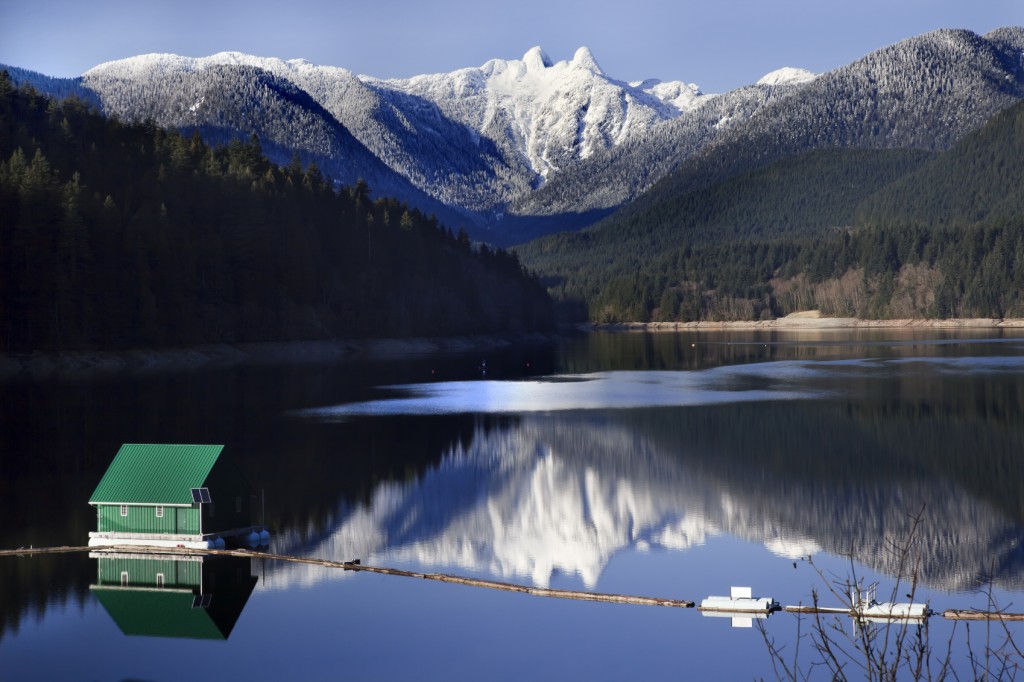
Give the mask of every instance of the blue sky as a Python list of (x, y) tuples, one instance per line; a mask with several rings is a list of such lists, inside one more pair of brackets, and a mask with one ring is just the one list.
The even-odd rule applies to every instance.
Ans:
[(578, 46), (588, 45), (606, 73), (621, 80), (656, 78), (694, 82), (708, 92), (719, 92), (753, 82), (771, 70), (788, 65), (823, 71), (846, 64), (873, 50), (914, 35), (943, 27), (966, 28), (982, 34), (1003, 25), (1024, 25), (1024, 0), (700, 0), (602, 2), (598, 0), (513, 0), (503, 3), (463, 0), (324, 0), (269, 3), (262, 0), (102, 0), (0, 0), (0, 62), (56, 76), (73, 76), (105, 61), (151, 52), (201, 56), (229, 50), (288, 59), (299, 58), (381, 77), (403, 77), (479, 65), (491, 58), (519, 58), (533, 45), (541, 45), (553, 60), (570, 59)]

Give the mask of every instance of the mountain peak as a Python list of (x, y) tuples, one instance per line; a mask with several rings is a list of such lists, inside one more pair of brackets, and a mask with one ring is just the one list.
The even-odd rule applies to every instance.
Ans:
[(603, 71), (596, 61), (588, 47), (582, 45), (576, 52), (572, 61), (572, 65), (581, 68), (588, 70), (596, 74), (603, 74)]
[(802, 68), (787, 67), (783, 67), (767, 74), (757, 81), (757, 85), (768, 85), (773, 86), (791, 84), (800, 84), (809, 82), (817, 78), (817, 74)]
[(553, 65), (550, 59), (540, 46), (534, 46), (524, 55), (522, 60), (525, 64), (528, 72), (539, 71)]

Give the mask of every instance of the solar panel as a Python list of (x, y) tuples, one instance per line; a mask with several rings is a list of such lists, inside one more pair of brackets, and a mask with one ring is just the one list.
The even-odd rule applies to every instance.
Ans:
[(195, 488), (191, 489), (192, 498), (194, 503), (211, 503), (211, 497), (208, 488), (202, 487), (204, 488)]
[(201, 502), (200, 489), (196, 488), (191, 489), (191, 494), (193, 502), (197, 504)]

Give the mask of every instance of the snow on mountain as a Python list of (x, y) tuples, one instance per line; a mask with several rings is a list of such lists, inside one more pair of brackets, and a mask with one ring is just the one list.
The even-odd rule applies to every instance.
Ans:
[[(223, 52), (208, 57), (194, 58), (160, 54), (145, 55), (98, 65), (83, 76), (83, 87), (97, 96), (104, 111), (129, 121), (151, 119), (164, 126), (189, 130), (197, 127), (209, 142), (220, 143), (230, 138), (257, 135), (272, 160), (286, 164), (296, 152), (304, 163), (316, 162), (322, 171), (346, 185), (364, 179), (377, 196), (395, 196), (455, 227), (480, 219), (468, 215), (460, 196), (444, 194), (445, 178), (416, 173), (418, 166), (408, 159), (434, 159), (434, 166), (445, 137), (457, 151), (460, 139), (472, 137), (460, 126), (446, 122), (439, 114), (429, 127), (437, 132), (431, 140), (409, 121), (424, 127), (411, 111), (408, 116), (381, 101), (377, 93), (344, 68), (316, 66), (306, 61), (256, 57), (235, 52)], [(448, 168), (462, 169), (456, 152), (448, 156)], [(489, 169), (472, 167), (468, 173), (480, 178)]]
[[(640, 139), (600, 151), (585, 159), (581, 159), (534, 192), (518, 196), (508, 208), (503, 222), (523, 240), (553, 231), (582, 227), (636, 198), (734, 126), (741, 126), (767, 104), (806, 86), (796, 82), (777, 86), (751, 85), (718, 95), (705, 95), (693, 110), (656, 126)], [(575, 222), (578, 216), (583, 222)]]
[(797, 84), (807, 83), (815, 79), (818, 75), (805, 69), (789, 67), (783, 67), (767, 74), (756, 82), (757, 85), (764, 85), (773, 86), (796, 83)]
[[(365, 178), (376, 193), (398, 196), (455, 228), (477, 229), (474, 235), (507, 246), (550, 231), (583, 228), (658, 186), (672, 196), (694, 182), (711, 181), (732, 169), (824, 146), (944, 148), (1021, 95), (1021, 28), (1012, 26), (983, 37), (964, 31), (942, 31), (903, 41), (825, 75), (788, 67), (768, 73), (756, 84), (720, 95), (707, 95), (684, 81), (618, 81), (606, 74), (588, 48), (581, 46), (569, 60), (555, 61), (537, 46), (518, 59), (493, 59), (480, 66), (392, 81), (357, 75), (343, 68), (226, 52), (199, 59), (156, 53), (99, 65), (85, 74), (80, 85), (101, 103), (101, 108), (128, 121), (153, 120), (168, 127), (198, 128), (211, 143), (256, 134), (273, 160), (286, 163), (294, 152), (343, 183)], [(682, 180), (661, 183), (669, 174)]]
[[(589, 202), (593, 208), (614, 210), (629, 202), (619, 219), (602, 224), (613, 232), (630, 220), (648, 230), (669, 232), (678, 220), (669, 206), (688, 193), (812, 150), (835, 148), (894, 148), (945, 149), (1007, 107), (1024, 98), (1024, 71), (1019, 57), (1024, 50), (1024, 27), (1009, 27), (983, 37), (965, 30), (939, 30), (896, 43), (810, 80), (786, 68), (761, 80), (779, 84), (745, 87), (710, 100), (691, 114), (658, 127), (637, 150), (626, 144), (607, 153), (622, 158), (590, 168), (582, 166), (552, 182), (550, 196), (546, 187), (524, 198), (508, 212), (514, 215), (552, 215), (549, 224), (563, 224)], [(636, 182), (653, 168), (657, 171), (644, 187)], [(575, 256), (583, 264), (593, 255), (579, 249)], [(626, 194), (631, 182), (639, 190)], [(742, 104), (738, 110), (721, 105)], [(561, 263), (569, 271), (578, 266)], [(692, 139), (696, 144), (678, 145)]]
[(663, 102), (672, 106), (684, 113), (692, 111), (705, 101), (715, 95), (705, 95), (696, 84), (685, 84), (679, 81), (664, 82), (656, 80), (647, 80), (633, 85), (655, 96)]
[(533, 47), (519, 60), (492, 59), (480, 67), (401, 80), (380, 80), (364, 77), (365, 82), (381, 89), (404, 93), (432, 102), (447, 116), (491, 140), (505, 153), (525, 155), (531, 170), (541, 179), (546, 179), (575, 159), (588, 157), (596, 151), (641, 138), (653, 126), (698, 106), (703, 97), (697, 87), (677, 82), (663, 83), (652, 81), (630, 84), (614, 80), (605, 74), (588, 48), (580, 47), (571, 60), (553, 62), (540, 47)]
[[(238, 53), (228, 52), (202, 58), (192, 58), (166, 54), (150, 54), (101, 64), (83, 74), (83, 86), (97, 94), (104, 111), (130, 121), (151, 119), (164, 126), (179, 128), (199, 128), (213, 141), (222, 142), (224, 137), (257, 135), (271, 154), (278, 148), (286, 151), (284, 162), (292, 152), (318, 162), (325, 171), (346, 182), (355, 182), (346, 171), (355, 161), (366, 175), (389, 188), (398, 187), (380, 163), (300, 87), (284, 74), (302, 68), (302, 63), (252, 57)], [(333, 81), (343, 81), (347, 72), (336, 68)]]
[[(198, 58), (156, 53), (102, 64), (84, 74), (84, 86), (97, 93), (105, 109), (128, 120), (150, 118), (169, 126), (214, 126), (251, 134), (306, 154), (342, 158), (317, 160), (336, 177), (349, 181), (349, 175), (364, 175), (359, 169), (341, 172), (361, 157), (336, 139), (349, 134), (389, 168), (437, 201), (480, 215), (500, 210), (515, 197), (528, 193), (572, 161), (646, 135), (653, 126), (697, 108), (706, 97), (695, 85), (651, 80), (631, 85), (607, 77), (588, 48), (580, 47), (571, 60), (555, 63), (537, 46), (518, 60), (492, 59), (483, 66), (401, 80), (385, 80), (356, 75), (343, 68), (229, 52)], [(383, 175), (379, 170), (365, 179), (380, 182)], [(247, 120), (244, 108), (261, 112)], [(385, 190), (394, 191), (394, 183), (385, 179)], [(280, 121), (267, 117), (278, 110)]]

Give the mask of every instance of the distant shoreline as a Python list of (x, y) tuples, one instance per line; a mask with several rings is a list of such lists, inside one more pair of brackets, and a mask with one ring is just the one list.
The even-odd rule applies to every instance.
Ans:
[(183, 347), (145, 348), (106, 350), (65, 350), (0, 353), (0, 381), (21, 376), (32, 378), (89, 376), (122, 372), (153, 372), (227, 366), (362, 361), (506, 348), (515, 345), (547, 342), (565, 336), (557, 333), (526, 333), (513, 335), (482, 335), (457, 337), (295, 341), (206, 344)]
[(1024, 319), (1013, 318), (895, 319), (867, 320), (856, 318), (842, 318), (822, 317), (813, 311), (808, 311), (770, 320), (748, 321), (718, 321), (623, 323), (587, 323), (578, 327), (583, 331), (635, 331), (658, 332), (689, 331), (794, 330), (859, 329), (883, 328), (890, 329), (986, 329), (1007, 328), (1024, 330)]
[[(455, 337), (259, 342), (232, 344), (206, 344), (184, 347), (105, 350), (73, 350), (0, 353), (0, 381), (22, 376), (33, 378), (87, 376), (125, 372), (153, 372), (242, 365), (361, 361), (506, 348), (518, 344), (544, 343), (564, 338), (566, 333), (531, 333), (516, 335), (484, 335)], [(872, 320), (821, 317), (810, 311), (772, 320), (624, 323), (583, 323), (575, 328), (580, 332), (706, 332), (763, 330), (804, 331), (868, 329), (1018, 329), (1024, 332), (1024, 319), (1001, 319), (991, 318), (934, 320), (926, 319)]]

